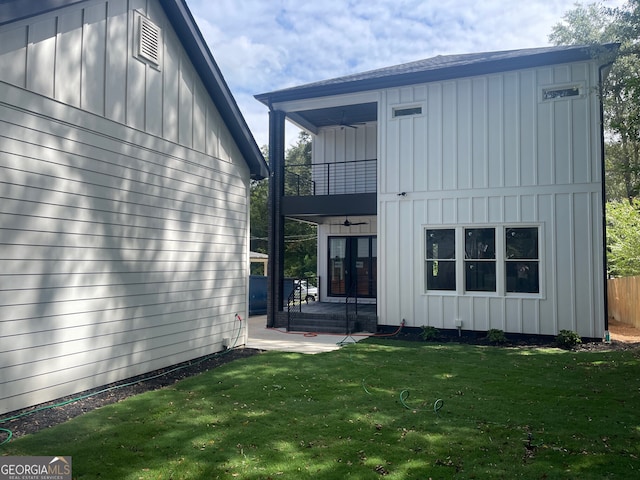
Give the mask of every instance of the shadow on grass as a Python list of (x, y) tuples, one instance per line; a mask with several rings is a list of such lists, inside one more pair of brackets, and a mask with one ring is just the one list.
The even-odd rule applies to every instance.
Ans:
[[(575, 353), (554, 349), (509, 349), (448, 344), (444, 346), (374, 340), (345, 347), (338, 351), (311, 356), (271, 352), (233, 362), (164, 389), (143, 394), (96, 411), (59, 426), (12, 442), (1, 454), (73, 455), (74, 477), (134, 479), (171, 478), (353, 478), (455, 478), (567, 477), (601, 478), (627, 475), (639, 469), (640, 421), (636, 406), (640, 404), (639, 358), (636, 352)], [(442, 408), (434, 412), (435, 401), (440, 400)]]

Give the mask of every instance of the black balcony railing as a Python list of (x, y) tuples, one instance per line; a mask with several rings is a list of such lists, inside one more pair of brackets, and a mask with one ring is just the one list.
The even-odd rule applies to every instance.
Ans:
[(377, 189), (377, 159), (324, 163), (285, 165), (285, 195), (292, 196), (335, 195), (366, 193), (375, 193)]

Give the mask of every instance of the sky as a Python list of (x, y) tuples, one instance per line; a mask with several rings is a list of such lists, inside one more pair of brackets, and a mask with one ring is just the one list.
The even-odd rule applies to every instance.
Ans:
[[(255, 100), (254, 95), (317, 81), (428, 58), (438, 55), (458, 54), (550, 46), (548, 38), (553, 26), (561, 22), (564, 14), (575, 6), (575, 0), (186, 0), (189, 7), (259, 147), (268, 144), (268, 108)], [(286, 142), (290, 145), (297, 140), (297, 128), (288, 125)], [(614, 7), (620, 5), (621, 0), (603, 0), (604, 5)], [(587, 4), (596, 0), (577, 2)]]

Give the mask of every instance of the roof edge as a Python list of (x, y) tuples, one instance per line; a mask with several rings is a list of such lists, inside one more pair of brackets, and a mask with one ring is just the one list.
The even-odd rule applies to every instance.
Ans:
[[(218, 109), (240, 151), (248, 165), (253, 179), (261, 179), (269, 176), (269, 168), (218, 66), (187, 5), (185, 0), (158, 0), (180, 40), (212, 100)], [(14, 0), (0, 3), (0, 26), (24, 20), (38, 15), (45, 14), (65, 7), (84, 3), (89, 0), (40, 0), (34, 1)]]
[[(599, 58), (603, 53), (615, 56), (620, 45), (616, 43), (602, 45), (582, 46), (549, 47), (550, 50), (542, 52), (538, 49), (515, 50), (500, 52), (486, 52), (486, 54), (523, 52), (521, 55), (490, 59), (452, 65), (445, 64), (441, 67), (423, 69), (423, 70), (360, 78), (349, 80), (352, 75), (256, 95), (253, 97), (270, 108), (273, 103), (352, 93), (447, 80), (537, 67)], [(372, 70), (372, 74), (386, 70), (387, 68)]]
[(226, 123), (239, 149), (249, 165), (252, 179), (261, 179), (269, 176), (269, 168), (221, 72), (197, 24), (184, 0), (159, 0), (182, 43), (204, 85)]

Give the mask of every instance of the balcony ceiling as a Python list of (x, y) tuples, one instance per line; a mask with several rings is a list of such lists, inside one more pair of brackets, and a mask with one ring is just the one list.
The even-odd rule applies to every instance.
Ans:
[(347, 127), (370, 122), (375, 122), (377, 119), (377, 102), (360, 104), (347, 105), (293, 112), (287, 115), (294, 121), (311, 130), (314, 130), (321, 127), (334, 126), (342, 126)]

